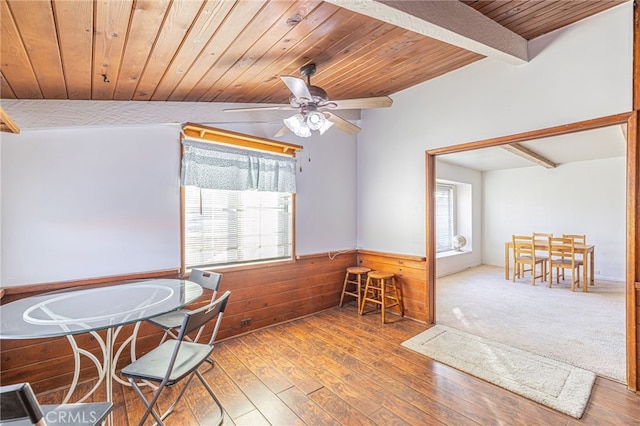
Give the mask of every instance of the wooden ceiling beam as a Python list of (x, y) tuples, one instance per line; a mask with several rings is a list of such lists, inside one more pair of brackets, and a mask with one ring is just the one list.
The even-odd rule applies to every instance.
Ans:
[(16, 133), (16, 134), (20, 133), (20, 129), (15, 123), (9, 116), (1, 106), (0, 108), (0, 131), (3, 132)]
[(525, 159), (541, 166), (549, 169), (557, 167), (557, 164), (527, 148), (517, 143), (511, 143), (513, 144), (503, 145), (500, 147), (509, 152), (521, 157)]
[(406, 29), (488, 57), (495, 58), (516, 65), (521, 65), (529, 61), (527, 40), (458, 0), (432, 1), (365, 0), (325, 0), (339, 6)]

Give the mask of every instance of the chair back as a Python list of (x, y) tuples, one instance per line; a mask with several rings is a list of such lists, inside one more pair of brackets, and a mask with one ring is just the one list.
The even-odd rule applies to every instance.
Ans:
[(562, 236), (566, 238), (571, 238), (574, 242), (576, 244), (586, 244), (586, 235), (582, 234), (563, 234)]
[(39, 423), (43, 418), (44, 414), (29, 383), (22, 383), (18, 384), (10, 385), (0, 387), (0, 421), (6, 421), (22, 419), (29, 419), (35, 425)]
[(546, 239), (552, 237), (553, 237), (553, 233), (547, 233), (535, 232), (531, 235), (533, 235), (534, 239)]
[(549, 243), (549, 239), (554, 236), (553, 235), (552, 233), (545, 233), (535, 232), (531, 235), (533, 236), (534, 243), (539, 244), (543, 244), (548, 245)]
[(533, 236), (529, 235), (512, 235), (513, 253), (515, 259), (525, 256), (535, 259), (535, 255), (534, 242)]
[[(195, 282), (203, 287), (213, 291), (215, 293), (218, 291), (222, 275), (222, 274), (214, 272), (197, 269), (192, 269), (189, 276), (189, 281)], [(215, 299), (215, 294), (214, 297), (212, 300)]]
[(573, 239), (568, 237), (551, 237), (549, 247), (549, 255), (550, 259), (561, 258), (568, 258), (572, 260), (576, 259), (575, 258), (575, 244)]
[(209, 342), (210, 346), (215, 339), (224, 313), (228, 302), (230, 291), (226, 291), (223, 295), (218, 298), (213, 302), (192, 311), (186, 313), (178, 336), (178, 340), (182, 340), (184, 336), (201, 327), (213, 320), (216, 319), (216, 324)]

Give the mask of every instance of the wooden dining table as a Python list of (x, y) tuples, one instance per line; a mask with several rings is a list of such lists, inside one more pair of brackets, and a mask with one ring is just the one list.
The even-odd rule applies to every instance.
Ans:
[[(595, 245), (589, 244), (575, 244), (574, 246), (576, 254), (581, 254), (583, 257), (583, 274), (582, 283), (590, 283), (587, 285), (583, 285), (583, 292), (587, 292), (589, 285), (594, 286), (594, 267)], [(513, 241), (507, 241), (504, 248), (505, 260), (504, 266), (505, 272), (505, 279), (510, 280), (510, 252), (513, 248)], [(536, 251), (548, 252), (548, 245), (541, 241), (536, 241), (535, 246)], [(587, 268), (587, 261), (589, 264), (589, 268)]]

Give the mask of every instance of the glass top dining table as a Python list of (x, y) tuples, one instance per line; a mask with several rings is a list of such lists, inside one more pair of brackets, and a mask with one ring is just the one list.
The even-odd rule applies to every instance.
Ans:
[(25, 339), (61, 336), (103, 330), (144, 320), (179, 308), (197, 299), (203, 292), (201, 285), (186, 280), (170, 279), (155, 279), (110, 285), (95, 288), (50, 292), (28, 297), (0, 306), (0, 339)]
[[(203, 292), (202, 286), (194, 282), (176, 279), (151, 279), (142, 281), (132, 281), (124, 283), (113, 283), (99, 287), (76, 290), (66, 290), (44, 293), (28, 297), (0, 306), (0, 339), (29, 339), (65, 336), (72, 347), (74, 360), (74, 369), (72, 382), (62, 403), (67, 403), (74, 393), (80, 377), (80, 355), (86, 356), (94, 365), (98, 373), (98, 379), (90, 390), (76, 402), (81, 402), (90, 397), (103, 382), (106, 384), (107, 401), (113, 401), (113, 379), (127, 386), (129, 384), (117, 376), (115, 369), (119, 355), (128, 344), (131, 348), (131, 359), (135, 361), (135, 344), (138, 327), (141, 321), (178, 309), (199, 298)], [(89, 351), (78, 346), (73, 336), (83, 333), (90, 333), (98, 342), (103, 355), (98, 357)], [(133, 333), (124, 341), (116, 352), (116, 338), (125, 325), (136, 323)], [(102, 330), (106, 330), (105, 336), (97, 333)]]

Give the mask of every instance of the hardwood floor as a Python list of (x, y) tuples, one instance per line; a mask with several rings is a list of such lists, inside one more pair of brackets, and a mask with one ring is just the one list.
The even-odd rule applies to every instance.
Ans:
[[(355, 305), (348, 304), (341, 308), (333, 308), (314, 315), (225, 340), (216, 344), (214, 352), (216, 367), (203, 367), (204, 375), (226, 409), (224, 425), (523, 425), (635, 425), (640, 417), (640, 396), (626, 390), (624, 385), (602, 378), (597, 379), (583, 419), (577, 420), (404, 348), (400, 343), (426, 329), (426, 325), (391, 314), (388, 319), (394, 323), (381, 324), (379, 314), (357, 315)], [(215, 406), (199, 382), (193, 382), (176, 411), (166, 419), (169, 425), (209, 425), (217, 415)], [(114, 389), (114, 425), (136, 424), (144, 407), (130, 388), (118, 385)], [(40, 403), (50, 403), (59, 398), (58, 392), (39, 395)], [(165, 409), (170, 398), (161, 398), (161, 409)], [(172, 389), (165, 397), (175, 396), (178, 389)], [(105, 397), (97, 393), (95, 400)]]

